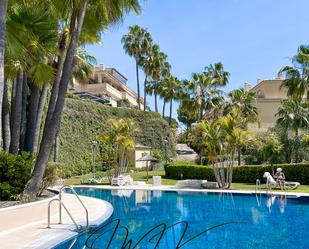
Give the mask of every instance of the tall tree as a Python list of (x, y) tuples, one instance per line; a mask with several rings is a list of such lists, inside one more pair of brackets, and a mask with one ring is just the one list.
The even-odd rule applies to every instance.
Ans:
[[(235, 120), (238, 120), (238, 123), (237, 128), (247, 130), (248, 123), (257, 122), (258, 122), (258, 110), (256, 106), (254, 105), (255, 95), (254, 93), (245, 91), (241, 88), (242, 89), (237, 89), (230, 92), (228, 95), (229, 98), (224, 109), (223, 113), (226, 115), (226, 114), (230, 114)], [(237, 147), (238, 161), (238, 165), (242, 164), (241, 163), (241, 152), (242, 146), (240, 143)]]
[(4, 151), (9, 152), (11, 134), (10, 133), (10, 114), (8, 96), (8, 86), (6, 81), (5, 80), (4, 89), (3, 99), (2, 110), (2, 125), (3, 147)]
[(60, 77), (59, 85), (54, 84), (53, 87), (59, 87), (57, 95), (55, 96), (54, 105), (49, 113), (50, 113), (49, 117), (50, 122), (45, 122), (45, 126), (39, 151), (31, 177), (22, 195), (24, 201), (36, 198), (36, 195), (39, 191), (45, 169), (50, 153), (53, 142), (59, 129), (60, 121), (69, 82), (73, 71), (75, 51), (80, 38), (86, 39), (86, 36), (80, 36), (83, 28), (86, 32), (88, 27), (90, 31), (98, 34), (110, 24), (119, 21), (127, 12), (132, 11), (139, 12), (140, 8), (139, 2), (136, 0), (133, 1), (121, 0), (111, 2), (103, 1), (82, 0), (80, 1), (53, 1), (49, 3), (52, 4), (59, 10), (59, 14), (65, 12), (62, 18), (69, 23), (69, 28), (68, 35), (69, 39), (64, 60), (63, 66), (56, 70), (61, 70)]
[(234, 109), (236, 109), (243, 119), (243, 128), (247, 128), (246, 127), (249, 122), (257, 122), (258, 120), (258, 110), (256, 106), (254, 105), (255, 99), (255, 93), (251, 92), (247, 92), (242, 88), (231, 91), (228, 95), (228, 99), (224, 112), (225, 114), (230, 112)]
[(173, 100), (177, 100), (180, 98), (182, 91), (181, 93), (182, 87), (181, 89), (180, 81), (175, 77), (171, 76), (169, 77), (164, 79), (162, 82), (160, 89), (160, 94), (164, 96), (164, 101), (169, 101), (170, 103), (169, 121), (169, 125), (171, 125), (172, 119), (172, 106)]
[(123, 47), (126, 52), (126, 53), (135, 58), (136, 68), (137, 88), (138, 100), (137, 98), (138, 107), (139, 111), (141, 109), (140, 96), (140, 92), (139, 71), (139, 66), (141, 65), (143, 57), (146, 57), (152, 42), (149, 34), (146, 29), (142, 28), (137, 25), (134, 25), (129, 27), (129, 33), (123, 36), (122, 39)]
[(305, 128), (309, 127), (309, 104), (305, 102), (300, 98), (290, 98), (292, 99), (284, 100), (282, 102), (282, 106), (278, 109), (278, 113), (276, 114), (278, 117), (277, 123), (282, 126), (290, 129), (294, 131), (295, 133), (295, 137), (299, 137), (299, 131), (301, 128)]
[(293, 66), (285, 66), (279, 71), (279, 75), (284, 74), (285, 78), (282, 82), (282, 87), (287, 88), (287, 93), (289, 97), (302, 97), (306, 94), (308, 97), (309, 87), (309, 46), (302, 45), (298, 49), (298, 54), (293, 57)]
[(12, 117), (12, 126), (11, 135), (10, 150), (9, 148), (10, 153), (17, 154), (19, 150), (20, 136), (21, 129), (22, 113), (22, 99), (23, 79), (24, 75), (23, 70), (19, 67), (16, 83), (16, 89), (14, 101), (13, 105), (13, 109), (14, 111)]
[(184, 81), (184, 85), (190, 90), (189, 94), (191, 98), (195, 103), (199, 110), (199, 120), (202, 120), (204, 115), (205, 111), (209, 112), (215, 107), (215, 103), (222, 93), (219, 87), (224, 86), (228, 83), (229, 73), (225, 71), (222, 63), (215, 63), (214, 65), (210, 65), (201, 73), (192, 73), (192, 81)]
[(154, 95), (155, 101), (155, 111), (158, 112), (158, 95), (160, 95), (160, 86), (163, 80), (166, 78), (170, 77), (170, 64), (166, 61), (167, 59), (167, 55), (162, 52), (160, 52), (159, 46), (155, 44), (152, 48), (152, 58), (148, 63), (148, 72), (147, 70), (149, 80), (147, 82), (146, 90), (149, 95)]
[[(4, 83), (4, 59), (6, 43), (6, 14), (7, 10), (8, 0), (0, 0), (0, 136), (2, 133), (2, 103), (3, 99)], [(2, 137), (1, 135), (0, 138), (0, 149), (2, 149), (2, 143), (3, 145)]]

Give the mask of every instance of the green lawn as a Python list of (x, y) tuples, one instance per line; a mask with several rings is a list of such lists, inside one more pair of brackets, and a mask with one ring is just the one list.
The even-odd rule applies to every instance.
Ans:
[[(151, 172), (149, 172), (149, 178), (147, 182), (147, 173), (143, 171), (144, 172), (138, 172), (132, 173), (130, 174), (134, 181), (144, 181), (150, 184), (152, 184), (152, 176), (154, 175), (158, 175), (162, 176), (162, 184), (165, 185), (174, 185), (176, 184), (176, 180), (170, 179), (165, 178), (165, 174), (163, 170), (159, 171)], [(76, 185), (81, 184), (81, 179), (84, 178), (91, 178), (93, 174), (85, 174), (87, 175), (77, 176), (67, 179), (65, 179), (65, 184), (72, 185)], [(255, 190), (255, 185), (253, 182), (252, 184), (248, 183), (233, 183), (232, 185), (232, 189), (245, 190)], [(296, 192), (309, 193), (309, 185), (301, 185), (300, 187), (295, 190), (289, 190), (289, 192)], [(265, 184), (261, 184), (261, 190), (266, 190), (266, 188)], [(110, 183), (108, 181), (104, 181), (101, 185), (106, 185)], [(280, 192), (280, 190), (273, 190), (276, 191)]]

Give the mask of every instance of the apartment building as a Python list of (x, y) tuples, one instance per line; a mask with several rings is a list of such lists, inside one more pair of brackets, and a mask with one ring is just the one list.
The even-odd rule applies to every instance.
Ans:
[(278, 118), (276, 115), (280, 106), (282, 100), (287, 99), (287, 89), (281, 87), (282, 81), (285, 79), (281, 78), (276, 78), (274, 79), (258, 80), (257, 85), (253, 87), (250, 84), (246, 83), (244, 85), (245, 92), (246, 91), (254, 92), (256, 96), (255, 101), (255, 106), (258, 108), (260, 124), (256, 123), (249, 124), (249, 129), (256, 132), (260, 132), (267, 131), (270, 127), (274, 127)]
[[(117, 69), (113, 68), (105, 68), (103, 64), (101, 64), (95, 68), (93, 75), (90, 77), (89, 82), (85, 84), (77, 82), (74, 83), (72, 91), (76, 94), (82, 97), (95, 99), (103, 103), (109, 104), (114, 107), (120, 106), (122, 102), (125, 103), (132, 107), (137, 108), (138, 104), (137, 99), (137, 93), (130, 88), (127, 84), (127, 78), (120, 73)], [(143, 106), (143, 100), (141, 97), (141, 109)]]

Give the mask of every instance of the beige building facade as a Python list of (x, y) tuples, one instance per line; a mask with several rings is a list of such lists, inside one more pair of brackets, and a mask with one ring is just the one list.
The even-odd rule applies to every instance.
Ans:
[[(127, 84), (127, 78), (124, 76), (114, 68), (105, 68), (103, 64), (100, 64), (97, 68), (96, 66), (94, 72), (89, 81), (87, 84), (76, 82), (75, 81), (72, 91), (78, 94), (86, 93), (91, 94), (99, 97), (106, 100), (106, 104), (107, 103), (114, 107), (121, 106), (121, 102), (125, 102), (131, 107), (138, 107), (137, 97), (137, 93), (130, 88)], [(143, 106), (143, 100), (144, 99), (140, 98), (141, 102), (141, 109)]]
[(255, 101), (255, 106), (257, 107), (259, 114), (259, 124), (255, 123), (249, 124), (249, 129), (255, 132), (263, 132), (268, 130), (269, 128), (274, 127), (278, 118), (276, 115), (280, 106), (282, 100), (287, 99), (287, 89), (281, 87), (282, 81), (285, 79), (281, 78), (274, 78), (276, 79), (262, 80), (258, 80), (257, 85), (253, 87), (249, 84), (245, 83), (244, 87), (245, 91), (254, 92), (256, 96)]
[[(136, 161), (146, 155), (150, 155), (151, 153), (151, 147), (142, 145), (140, 144), (136, 144), (135, 149), (130, 153), (129, 158), (129, 165), (138, 168), (144, 168), (148, 165), (146, 165), (146, 161)], [(148, 164), (150, 167), (151, 162), (149, 162)]]

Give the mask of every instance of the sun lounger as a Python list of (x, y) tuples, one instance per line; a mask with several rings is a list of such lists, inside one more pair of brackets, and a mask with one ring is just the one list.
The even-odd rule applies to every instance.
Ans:
[[(276, 188), (278, 185), (278, 184), (269, 172), (265, 172), (263, 176), (265, 179), (266, 177), (266, 183), (267, 187), (275, 186)], [(300, 184), (299, 182), (293, 182), (285, 181), (284, 183), (285, 189), (288, 189), (292, 190), (297, 188), (301, 185)]]
[(131, 176), (125, 176), (121, 175), (117, 177), (113, 177), (111, 181), (111, 185), (114, 186), (120, 186), (129, 185), (133, 185), (133, 180)]

